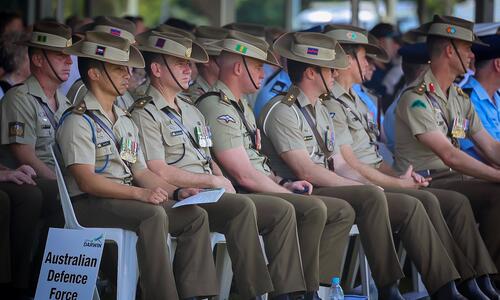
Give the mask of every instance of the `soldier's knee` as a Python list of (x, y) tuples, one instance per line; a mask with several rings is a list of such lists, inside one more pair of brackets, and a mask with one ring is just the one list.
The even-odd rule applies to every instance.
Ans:
[(308, 202), (309, 207), (307, 213), (308, 216), (312, 219), (319, 223), (325, 223), (327, 218), (327, 207), (323, 201), (319, 198), (310, 196), (306, 201)]
[(233, 205), (237, 204), (236, 211), (238, 211), (238, 214), (251, 214), (256, 215), (256, 208), (254, 203), (250, 198), (243, 195), (235, 194), (235, 198), (231, 200), (234, 200)]
[(402, 217), (403, 220), (408, 220), (413, 216), (417, 214), (426, 214), (425, 209), (422, 203), (418, 199), (408, 195), (402, 194), (400, 194), (400, 196), (397, 200), (399, 203), (400, 210), (399, 213)]
[(362, 192), (360, 196), (361, 197), (363, 198), (363, 205), (372, 208), (385, 207), (387, 204), (387, 202), (385, 194), (379, 187), (373, 186), (363, 186)]
[(440, 210), (440, 205), (439, 201), (435, 195), (430, 192), (426, 191), (420, 191), (418, 198), (422, 203), (426, 209), (431, 210)]
[(354, 224), (355, 218), (356, 216), (355, 211), (351, 205), (345, 201), (342, 201), (342, 203), (343, 203), (341, 207), (338, 211), (339, 215), (340, 215), (340, 219), (344, 221), (349, 223)]
[(148, 220), (150, 220), (155, 223), (162, 224), (166, 226), (168, 226), (168, 217), (164, 208), (160, 205), (152, 205), (146, 204), (143, 209), (147, 210), (148, 214)]

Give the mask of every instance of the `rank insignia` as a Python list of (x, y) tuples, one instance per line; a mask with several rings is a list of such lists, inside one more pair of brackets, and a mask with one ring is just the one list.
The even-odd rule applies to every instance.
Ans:
[(419, 99), (415, 100), (414, 100), (411, 105), (411, 108), (421, 108), (426, 109), (427, 107), (425, 103), (423, 101)]

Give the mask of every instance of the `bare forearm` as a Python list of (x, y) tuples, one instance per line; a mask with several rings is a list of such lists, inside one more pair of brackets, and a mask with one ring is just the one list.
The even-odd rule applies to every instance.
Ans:
[(54, 171), (37, 157), (34, 150), (30, 145), (16, 144), (12, 144), (9, 148), (12, 152), (17, 161), (22, 165), (24, 164), (32, 167), (35, 171), (38, 177), (55, 180), (56, 176)]
[(140, 187), (153, 190), (159, 187), (166, 191), (167, 191), (169, 197), (173, 198), (173, 193), (178, 187), (173, 185), (154, 173), (150, 170), (146, 168), (138, 172), (134, 172), (134, 182)]
[(168, 166), (159, 170), (152, 170), (167, 182), (173, 185), (180, 187), (185, 187), (208, 188), (212, 188), (216, 187), (214, 183), (214, 176), (209, 174), (199, 174), (183, 170), (176, 167)]
[(118, 183), (105, 177), (100, 175), (95, 174), (93, 175), (88, 175), (82, 176), (83, 178), (79, 179), (77, 177), (77, 183), (81, 191), (98, 197), (105, 198), (121, 199), (130, 200), (139, 200), (140, 196), (139, 195), (141, 188)]
[(251, 172), (242, 176), (236, 178), (238, 182), (238, 184), (247, 190), (251, 192), (264, 192), (283, 193), (287, 193), (291, 192), (279, 185), (271, 178), (256, 170), (252, 170)]
[(453, 153), (450, 158), (444, 159), (445, 163), (452, 169), (467, 175), (477, 178), (489, 181), (500, 182), (500, 171), (493, 168), (471, 157), (467, 154), (457, 149)]

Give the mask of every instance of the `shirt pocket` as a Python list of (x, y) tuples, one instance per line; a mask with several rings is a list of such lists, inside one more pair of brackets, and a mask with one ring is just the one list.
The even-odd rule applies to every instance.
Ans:
[(46, 117), (39, 116), (37, 122), (37, 137), (42, 138), (48, 138), (53, 136), (53, 129), (50, 122), (48, 118)]
[(112, 150), (113, 145), (111, 140), (103, 139), (102, 140), (98, 140), (96, 143), (96, 157), (98, 161), (99, 159), (112, 154), (113, 152), (113, 148)]

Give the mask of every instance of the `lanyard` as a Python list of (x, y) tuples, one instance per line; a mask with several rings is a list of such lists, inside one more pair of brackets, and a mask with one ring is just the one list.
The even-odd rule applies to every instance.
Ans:
[(120, 151), (120, 145), (114, 133), (111, 128), (110, 128), (98, 117), (92, 112), (87, 110), (85, 113), (89, 115), (106, 133), (113, 141), (118, 151)]
[(250, 135), (251, 141), (254, 149), (257, 150), (256, 135), (256, 131), (251, 128), (246, 119), (243, 110), (239, 104), (233, 101), (231, 101), (231, 103), (236, 110), (241, 120), (247, 131)]
[(192, 145), (196, 150), (196, 151), (200, 156), (200, 157), (210, 163), (211, 159), (212, 158), (208, 156), (202, 151), (199, 149), (201, 148), (187, 128), (184, 125), (168, 108), (165, 108), (161, 110), (172, 120), (176, 123), (176, 124), (183, 132), (189, 139)]

